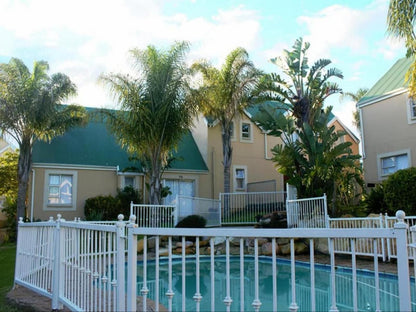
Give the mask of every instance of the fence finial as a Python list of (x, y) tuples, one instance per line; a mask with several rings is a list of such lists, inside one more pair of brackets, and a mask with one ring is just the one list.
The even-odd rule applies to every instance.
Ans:
[(132, 214), (131, 216), (130, 214), (129, 222), (131, 223), (135, 223), (136, 219), (136, 216)]
[(54, 220), (53, 216), (50, 216), (49, 218), (49, 222), (53, 222)]
[(19, 219), (18, 223), (25, 223), (23, 221), (23, 217), (19, 217)]
[(57, 214), (57, 221), (61, 221), (62, 214), (61, 216), (61, 214)]
[(118, 221), (123, 221), (124, 219), (124, 215), (123, 214), (119, 214), (117, 218), (118, 218)]
[(398, 223), (404, 223), (405, 216), (405, 212), (403, 210), (399, 210), (396, 212), (396, 216)]

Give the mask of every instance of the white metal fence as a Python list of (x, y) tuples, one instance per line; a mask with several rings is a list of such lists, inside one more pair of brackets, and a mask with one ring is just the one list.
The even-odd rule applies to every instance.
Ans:
[(178, 222), (187, 216), (192, 215), (199, 215), (203, 217), (207, 220), (206, 227), (221, 226), (221, 209), (219, 200), (193, 197), (178, 195), (176, 202), (176, 213)]
[(57, 309), (64, 305), (72, 310), (81, 311), (121, 311), (125, 309), (125, 237), (124, 232), (125, 222), (119, 222), (112, 226), (107, 225), (89, 224), (85, 222), (69, 222), (61, 220), (59, 215), (56, 221), (29, 223), (19, 222), (17, 249), (16, 254), (15, 283), (29, 288), (52, 299), (52, 309)]
[[(360, 298), (355, 249), (357, 239), (372, 239), (374, 248), (373, 282), (370, 289), (374, 294), (374, 308), (377, 312), (384, 308), (381, 294), (385, 292), (379, 280), (377, 241), (381, 239), (393, 239), (397, 247), (398, 302), (394, 310), (411, 311), (410, 280), (407, 247), (407, 225), (403, 222), (404, 214), (398, 213), (399, 220), (392, 229), (381, 228), (327, 229), (205, 229), (151, 228), (137, 227), (133, 216), (127, 227), (127, 270), (125, 269), (126, 239), (123, 234), (125, 222), (119, 222), (114, 226), (59, 221), (36, 223), (19, 223), (15, 281), (40, 293), (52, 298), (52, 309), (56, 309), (62, 304), (73, 310), (84, 311), (137, 311), (137, 294), (141, 295), (141, 311), (148, 311), (148, 297), (157, 302), (153, 308), (157, 312), (163, 297), (169, 311), (173, 311), (173, 302), (179, 301), (179, 310), (199, 311), (204, 301), (213, 312), (220, 305), (228, 312), (235, 305), (240, 310), (247, 309), (242, 299), (248, 296), (253, 295), (252, 308), (256, 311), (261, 310), (265, 303), (272, 301), (270, 310), (277, 311), (279, 299), (288, 298), (286, 309), (293, 311), (305, 306), (312, 311), (321, 310), (319, 300), (323, 300), (324, 307), (331, 311), (346, 310), (362, 310)], [(328, 298), (319, 296), (321, 290), (316, 287), (314, 246), (316, 239), (328, 238), (330, 254), (330, 272)], [(333, 246), (336, 239), (349, 239), (351, 248), (351, 282), (339, 285)], [(310, 297), (297, 285), (299, 271), (296, 267), (295, 242), (299, 239), (307, 240), (310, 248), (309, 263)], [(287, 288), (277, 284), (277, 242), (280, 237), (290, 240), (290, 268), (287, 272)], [(269, 269), (272, 286), (267, 286), (267, 292), (261, 291), (264, 282), (262, 276), (265, 272), (259, 271), (260, 241), (266, 239), (271, 244), (272, 252)], [(184, 274), (191, 261), (185, 247), (180, 249), (180, 268), (173, 267), (174, 252), (178, 252), (178, 245), (174, 239), (179, 236), (182, 247), (187, 237), (196, 237), (193, 254), (194, 265), (192, 274)], [(209, 265), (202, 279), (201, 273), (201, 254), (205, 244), (204, 237), (208, 237)], [(223, 289), (215, 286), (215, 271), (219, 257), (225, 262), (221, 278), (225, 285)], [(244, 268), (244, 259), (247, 255), (253, 258), (253, 279), (247, 284)], [(143, 237), (142, 265), (138, 276), (137, 237)], [(167, 247), (167, 266), (160, 265), (162, 245)], [(239, 261), (237, 267), (230, 262), (232, 253), (237, 253)], [(190, 295), (195, 302), (191, 306), (184, 304)], [(346, 303), (346, 288), (350, 288), (350, 301)], [(174, 283), (181, 285), (181, 291), (174, 292)], [(230, 286), (238, 281), (240, 286), (235, 289)], [(152, 273), (150, 269), (150, 261), (154, 264)], [(231, 248), (238, 241), (237, 250)], [(217, 245), (218, 240), (224, 242), (222, 246)], [(155, 245), (150, 247), (150, 237)], [(161, 282), (162, 277), (167, 279)]]
[(174, 227), (178, 221), (177, 210), (175, 205), (161, 205), (139, 204), (135, 204), (131, 201), (130, 208), (130, 215), (134, 215), (137, 217), (136, 221), (139, 227)]
[(327, 202), (326, 195), (320, 197), (311, 198), (303, 199), (288, 199), (286, 202), (287, 220), (289, 228), (323, 228), (327, 227), (328, 214), (327, 211)]
[(227, 225), (234, 224), (253, 224), (257, 223), (257, 217), (272, 213), (272, 212), (285, 210), (285, 192), (281, 191), (282, 192), (252, 192), (230, 193), (220, 193), (221, 211), (221, 224)]

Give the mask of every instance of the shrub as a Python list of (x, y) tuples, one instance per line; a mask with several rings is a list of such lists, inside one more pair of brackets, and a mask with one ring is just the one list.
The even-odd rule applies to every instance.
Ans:
[(387, 205), (385, 201), (384, 194), (384, 186), (383, 184), (379, 184), (374, 187), (367, 196), (365, 200), (365, 204), (367, 209), (367, 213), (387, 213), (391, 215), (391, 212)]
[(136, 189), (131, 186), (127, 186), (123, 189), (118, 189), (117, 192), (116, 199), (118, 199), (119, 203), (119, 214), (122, 213), (125, 217), (125, 219), (128, 219), (130, 215), (130, 203), (132, 202), (136, 204), (141, 203), (142, 203), (142, 198), (140, 192)]
[(120, 213), (119, 208), (119, 204), (117, 199), (110, 195), (106, 196), (100, 196), (89, 198), (85, 201), (84, 211), (86, 220), (94, 220), (98, 221), (105, 220), (116, 220), (119, 213)]
[(384, 200), (391, 213), (395, 213), (399, 209), (404, 211), (408, 215), (416, 215), (416, 168), (407, 168), (409, 169), (400, 170), (389, 176), (387, 180), (383, 183), (384, 193)]
[(204, 217), (197, 215), (189, 215), (179, 222), (178, 223), (176, 226), (178, 228), (204, 228), (206, 225), (207, 221)]
[(90, 198), (86, 200), (84, 208), (84, 212), (86, 220), (102, 221), (113, 220), (117, 220), (117, 216), (120, 214), (123, 214), (126, 221), (129, 217), (130, 213), (130, 202), (132, 201), (135, 203), (141, 203), (142, 201), (139, 191), (130, 186), (126, 186), (123, 190), (117, 189), (117, 195), (114, 197), (110, 195), (106, 196), (98, 196)]

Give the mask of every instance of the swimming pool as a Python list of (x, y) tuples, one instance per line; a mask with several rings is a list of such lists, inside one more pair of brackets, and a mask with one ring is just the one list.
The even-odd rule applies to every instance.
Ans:
[[(331, 305), (330, 266), (315, 264), (315, 298), (317, 311), (328, 311)], [(272, 311), (273, 286), (272, 263), (269, 257), (259, 257), (259, 287), (261, 306), (260, 311)], [(375, 290), (374, 273), (369, 271), (357, 270), (358, 311), (375, 311)], [(291, 272), (290, 261), (282, 259), (277, 259), (277, 302), (279, 311), (287, 311), (291, 301)], [(336, 273), (336, 296), (337, 306), (340, 311), (353, 311), (352, 286), (352, 275), (350, 269), (338, 267)], [(397, 277), (391, 274), (380, 274), (380, 303), (382, 311), (399, 311), (399, 305)], [(296, 262), (296, 300), (300, 311), (310, 311), (310, 275), (309, 264), (301, 262)], [(226, 264), (225, 257), (215, 257), (215, 265), (215, 299), (215, 311), (225, 311), (226, 307), (223, 301), (226, 293)], [(200, 311), (209, 311), (211, 307), (211, 297), (210, 258), (200, 257), (200, 292), (202, 296)], [(244, 268), (244, 310), (253, 311), (252, 303), (254, 299), (254, 257), (245, 257)], [(230, 257), (230, 279), (232, 304), (231, 311), (240, 311), (240, 257)], [(173, 259), (172, 270), (172, 287), (174, 294), (172, 304), (173, 311), (182, 311), (182, 265), (181, 258)], [(193, 298), (195, 291), (195, 272), (196, 268), (195, 259), (186, 258), (186, 286), (185, 290), (186, 298), (186, 311), (195, 311), (195, 302)], [(168, 260), (161, 259), (159, 265), (159, 296), (161, 304), (168, 307), (168, 300), (165, 295), (168, 290)], [(155, 300), (155, 267), (154, 262), (148, 260), (147, 271), (147, 287), (149, 291), (148, 298)], [(143, 283), (143, 266), (139, 261), (137, 271), (137, 290), (139, 296)], [(411, 284), (412, 299), (414, 292), (414, 280)], [(413, 299), (411, 308), (416, 309)]]

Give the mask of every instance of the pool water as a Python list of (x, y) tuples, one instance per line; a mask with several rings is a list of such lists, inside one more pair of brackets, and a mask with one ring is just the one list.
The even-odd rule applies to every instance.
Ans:
[[(262, 304), (260, 308), (261, 311), (271, 311), (273, 307), (273, 288), (272, 265), (271, 259), (266, 257), (259, 259), (259, 298)], [(375, 288), (374, 273), (369, 271), (357, 271), (357, 285), (358, 311), (375, 311)], [(315, 298), (317, 311), (328, 311), (331, 305), (330, 268), (324, 265), (315, 265)], [(277, 264), (277, 302), (279, 311), (287, 311), (291, 302), (291, 274), (290, 261), (278, 259)], [(353, 311), (352, 278), (351, 270), (346, 268), (338, 268), (336, 272), (336, 296), (337, 306), (340, 311)], [(399, 304), (397, 276), (388, 274), (380, 274), (380, 303), (382, 311), (399, 311)], [(310, 311), (310, 272), (308, 264), (296, 262), (296, 300), (300, 311)], [(225, 311), (226, 307), (223, 301), (226, 295), (226, 266), (225, 257), (215, 257), (215, 311)], [(200, 291), (202, 298), (200, 305), (200, 311), (209, 311), (211, 306), (211, 293), (210, 258), (200, 258)], [(253, 311), (252, 303), (254, 299), (254, 257), (246, 257), (244, 267), (244, 299), (245, 311)], [(231, 311), (240, 311), (240, 258), (231, 256), (230, 267), (230, 278), (232, 304)], [(196, 275), (195, 260), (186, 258), (186, 311), (195, 311), (196, 305), (194, 300)], [(175, 294), (173, 298), (173, 311), (182, 311), (182, 263), (180, 258), (173, 260), (172, 289)], [(168, 289), (168, 262), (161, 259), (159, 267), (159, 296), (161, 304), (168, 308), (168, 300), (165, 295)], [(155, 300), (155, 263), (149, 260), (147, 268), (147, 287), (149, 291), (148, 298)], [(138, 263), (137, 290), (139, 296), (143, 284), (143, 268), (142, 263)], [(414, 294), (414, 281), (411, 281), (412, 287), (411, 293)], [(414, 311), (415, 305), (411, 304)]]

